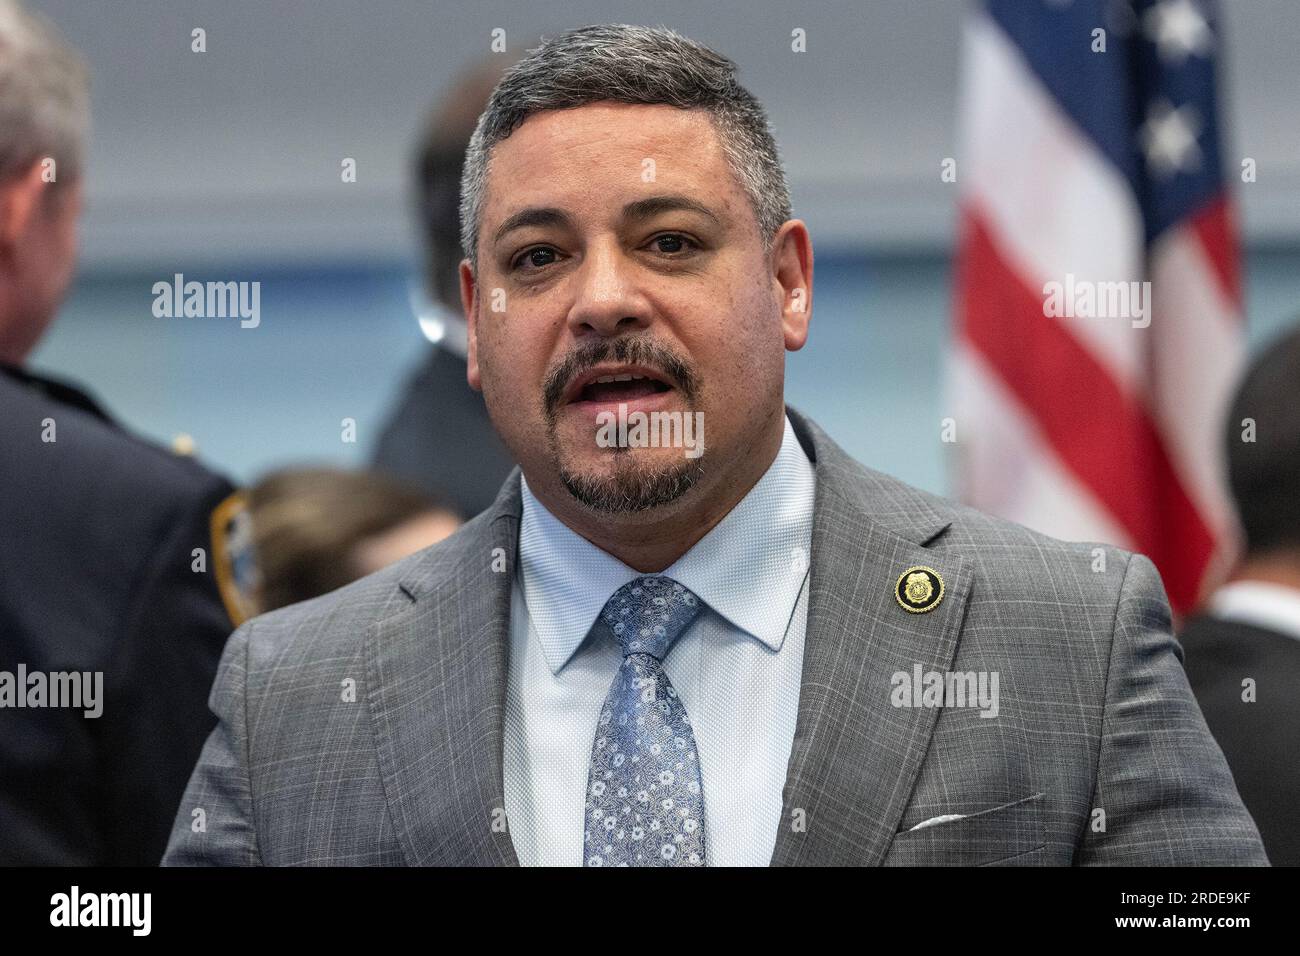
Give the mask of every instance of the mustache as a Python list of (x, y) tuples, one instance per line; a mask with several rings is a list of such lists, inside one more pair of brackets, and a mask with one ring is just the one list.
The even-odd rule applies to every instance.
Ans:
[(694, 403), (698, 386), (697, 377), (688, 363), (669, 348), (648, 338), (620, 338), (611, 342), (604, 340), (584, 343), (576, 347), (548, 372), (543, 385), (544, 408), (548, 419), (554, 420), (566, 389), (576, 376), (602, 362), (608, 361), (645, 366), (663, 373), (676, 385), (688, 402)]

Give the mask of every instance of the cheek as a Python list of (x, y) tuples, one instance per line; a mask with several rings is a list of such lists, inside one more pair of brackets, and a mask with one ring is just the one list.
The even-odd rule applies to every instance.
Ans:
[(698, 327), (709, 332), (690, 343), (703, 377), (726, 382), (742, 396), (769, 381), (773, 364), (783, 361), (784, 340), (779, 306), (773, 302), (770, 290), (763, 283), (747, 282), (732, 290), (724, 300), (715, 300), (710, 311)]
[(477, 337), (477, 356), (484, 393), (510, 405), (513, 412), (529, 412), (540, 401), (541, 387), (546, 371), (544, 334), (537, 333), (544, 328), (521, 315), (508, 316), (488, 311), (479, 319)]
[(503, 366), (503, 361), (500, 337), (501, 328), (490, 319), (486, 322), (480, 320), (477, 334), (476, 353), (481, 384), (485, 397), (490, 401), (501, 393), (502, 387), (509, 384), (511, 377)]

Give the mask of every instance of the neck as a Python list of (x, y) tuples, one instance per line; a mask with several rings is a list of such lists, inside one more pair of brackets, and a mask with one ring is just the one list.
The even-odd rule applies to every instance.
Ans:
[(741, 446), (754, 452), (743, 456), (729, 472), (716, 478), (708, 473), (677, 502), (644, 512), (615, 515), (595, 513), (578, 502), (557, 482), (534, 485), (530, 478), (529, 488), (540, 502), (571, 530), (640, 573), (649, 574), (661, 572), (676, 561), (705, 536), (745, 497), (771, 466), (780, 449), (784, 431), (784, 407), (772, 427), (765, 428), (761, 440)]

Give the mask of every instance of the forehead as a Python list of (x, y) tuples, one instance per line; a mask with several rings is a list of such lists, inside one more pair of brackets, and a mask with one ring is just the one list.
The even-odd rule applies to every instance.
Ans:
[(484, 208), (484, 224), (508, 215), (513, 209), (532, 204), (565, 205), (596, 201), (620, 205), (626, 196), (669, 186), (675, 192), (696, 192), (724, 210), (734, 206), (738, 190), (719, 137), (708, 113), (698, 109), (685, 110), (666, 105), (599, 103), (535, 114), (492, 150)]

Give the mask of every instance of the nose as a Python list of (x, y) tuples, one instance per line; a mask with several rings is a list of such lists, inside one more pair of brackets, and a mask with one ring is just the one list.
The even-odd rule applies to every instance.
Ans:
[(569, 314), (568, 323), (573, 334), (580, 338), (590, 336), (610, 337), (642, 330), (651, 324), (649, 304), (637, 286), (634, 267), (615, 242), (591, 244), (574, 277), (577, 284), (574, 301)]

